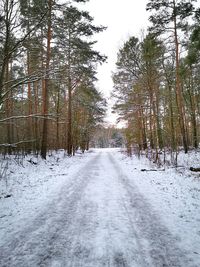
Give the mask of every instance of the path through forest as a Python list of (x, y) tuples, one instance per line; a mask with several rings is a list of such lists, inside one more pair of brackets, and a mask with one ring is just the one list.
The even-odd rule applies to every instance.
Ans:
[(128, 178), (110, 151), (103, 151), (95, 152), (89, 161), (70, 179), (70, 183), (63, 184), (62, 188), (55, 199), (51, 199), (40, 214), (35, 214), (35, 219), (29, 222), (22, 228), (17, 231), (8, 233), (5, 242), (1, 242), (0, 253), (0, 266), (15, 266), (19, 267), (36, 266), (48, 266), (91, 267), (114, 266), (118, 267), (173, 266), (195, 266), (191, 259), (187, 256), (186, 252), (180, 249), (177, 241), (164, 224), (160, 217), (137, 188)]

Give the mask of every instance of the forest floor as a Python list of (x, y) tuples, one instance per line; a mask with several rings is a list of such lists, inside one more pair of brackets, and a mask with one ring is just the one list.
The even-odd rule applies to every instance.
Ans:
[[(176, 169), (169, 166), (164, 170), (151, 163), (145, 158), (139, 159), (135, 157), (129, 158), (117, 149), (97, 149), (85, 154), (79, 154), (73, 158), (64, 157), (64, 152), (54, 153), (45, 161), (30, 156), (22, 160), (11, 159), (7, 167), (2, 164), (3, 176), (0, 181), (0, 266), (34, 267), (39, 266), (62, 267), (100, 267), (105, 266), (128, 267), (165, 266), (200, 267), (200, 174), (189, 171), (189, 167), (199, 163), (199, 153), (192, 153), (180, 157), (180, 164), (185, 167)], [(153, 169), (156, 171), (141, 171), (141, 169)]]

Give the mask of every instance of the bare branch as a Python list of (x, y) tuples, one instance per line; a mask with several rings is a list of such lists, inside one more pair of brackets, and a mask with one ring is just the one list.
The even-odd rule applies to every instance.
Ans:
[(36, 142), (36, 140), (22, 140), (24, 141), (20, 141), (15, 143), (10, 144), (6, 143), (4, 144), (0, 144), (0, 147), (14, 147), (12, 148), (18, 147), (16, 146), (20, 144), (29, 143)]
[(15, 119), (26, 119), (31, 117), (34, 118), (47, 119), (51, 119), (52, 121), (52, 117), (57, 117), (54, 115), (49, 114), (45, 115), (36, 114), (32, 114), (30, 115), (14, 116), (6, 118), (0, 120), (0, 123)]

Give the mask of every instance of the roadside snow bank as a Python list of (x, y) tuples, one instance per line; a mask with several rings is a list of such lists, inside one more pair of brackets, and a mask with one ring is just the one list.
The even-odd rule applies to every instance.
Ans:
[[(197, 173), (192, 173), (189, 169), (190, 166), (200, 165), (200, 153), (191, 152), (187, 155), (183, 154), (179, 155), (179, 164), (185, 167), (176, 169), (170, 167), (163, 169), (163, 167), (159, 168), (143, 156), (139, 159), (135, 156), (128, 158), (125, 154), (114, 152), (115, 156), (121, 166), (129, 179), (138, 187), (141, 192), (157, 211), (169, 229), (177, 238), (180, 242), (180, 245), (190, 253), (191, 257), (197, 259), (198, 266), (200, 266), (200, 175)], [(141, 171), (141, 169), (154, 169), (157, 171)]]

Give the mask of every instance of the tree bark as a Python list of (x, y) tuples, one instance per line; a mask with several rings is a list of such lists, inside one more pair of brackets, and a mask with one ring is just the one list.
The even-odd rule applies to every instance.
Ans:
[(173, 0), (174, 10), (174, 33), (175, 47), (176, 65), (176, 96), (178, 112), (179, 122), (182, 138), (184, 150), (186, 154), (188, 151), (188, 143), (186, 131), (185, 120), (185, 116), (183, 104), (183, 98), (181, 88), (180, 77), (180, 73), (179, 54), (179, 46), (177, 30), (176, 11), (176, 4), (175, 0)]
[(46, 63), (46, 74), (44, 82), (43, 93), (43, 105), (42, 114), (43, 114), (45, 118), (43, 120), (42, 142), (41, 149), (41, 157), (44, 159), (46, 159), (47, 150), (47, 146), (48, 136), (47, 137), (48, 131), (48, 118), (46, 117), (48, 114), (48, 105), (49, 97), (48, 93), (49, 89), (49, 72), (51, 53), (51, 41), (52, 33), (51, 35), (52, 27), (52, 23), (51, 19), (52, 7), (53, 0), (49, 0), (48, 3), (49, 12), (48, 13), (48, 21), (47, 40), (47, 44)]
[(68, 83), (68, 114), (67, 119), (68, 117), (67, 126), (67, 152), (68, 156), (71, 156), (72, 154), (72, 145), (73, 147), (72, 142), (72, 89), (70, 73), (69, 72)]
[(57, 96), (56, 111), (56, 116), (57, 114), (56, 121), (56, 148), (59, 149), (60, 147), (60, 136), (59, 121), (60, 105), (60, 88), (58, 88)]
[(191, 113), (192, 132), (193, 134), (192, 142), (195, 149), (196, 148), (197, 150), (198, 146), (198, 138), (197, 127), (196, 110), (194, 98), (193, 82), (192, 79), (193, 79), (192, 74), (192, 69), (190, 66), (190, 73), (191, 81), (190, 79), (189, 89), (188, 94), (189, 92), (189, 97)]
[[(28, 85), (28, 115), (31, 115), (32, 113), (33, 109), (32, 111), (32, 98), (31, 87), (31, 83), (29, 80)], [(33, 137), (33, 121), (31, 116), (30, 116), (28, 120), (28, 134), (30, 141)], [(28, 75), (31, 75), (30, 60), (30, 53), (31, 52), (27, 51), (27, 69)], [(29, 42), (31, 41), (29, 40), (28, 40)]]
[[(7, 96), (5, 103), (6, 109), (6, 117), (11, 117), (11, 105), (10, 92)], [(12, 143), (11, 132), (11, 125), (10, 121), (8, 121), (6, 126), (7, 128), (7, 143), (10, 144)], [(8, 82), (9, 78), (9, 63), (7, 62), (5, 77), (5, 81)], [(12, 152), (11, 146), (8, 146), (8, 154), (11, 154)], [(9, 88), (8, 83), (5, 88), (7, 89), (5, 90), (9, 90)]]

